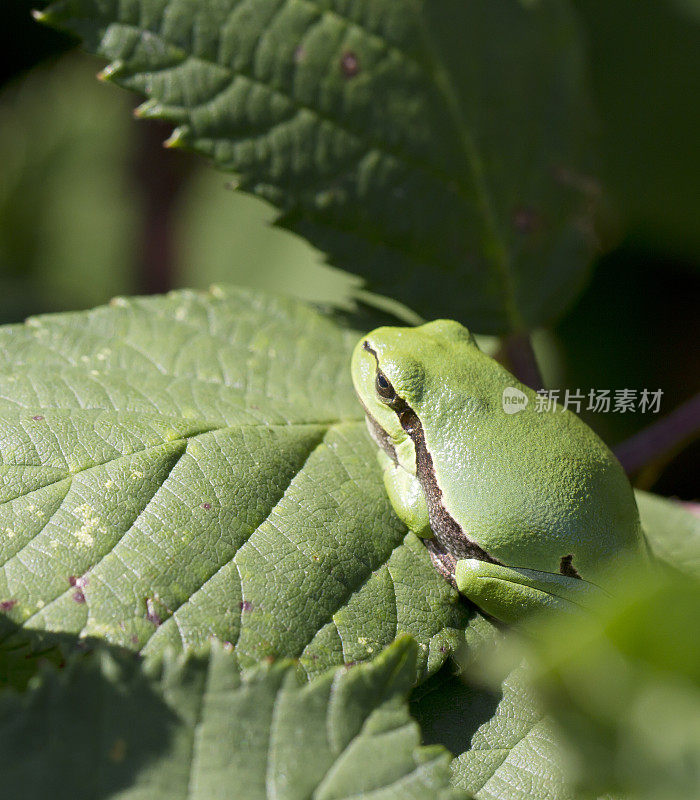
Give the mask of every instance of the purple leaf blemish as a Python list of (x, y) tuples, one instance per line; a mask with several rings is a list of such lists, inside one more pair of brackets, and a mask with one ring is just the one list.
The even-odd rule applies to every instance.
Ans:
[(360, 69), (359, 65), (359, 61), (356, 55), (352, 52), (349, 51), (344, 53), (341, 59), (341, 70), (346, 78), (350, 78), (354, 77), (358, 74)]

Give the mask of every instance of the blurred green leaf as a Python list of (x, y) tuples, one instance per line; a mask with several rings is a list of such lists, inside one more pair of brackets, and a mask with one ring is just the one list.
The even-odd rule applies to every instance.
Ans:
[(700, 579), (700, 517), (687, 511), (680, 502), (662, 498), (646, 492), (636, 491), (635, 495), (640, 512), (641, 521), (654, 555), (661, 560), (677, 569)]
[[(469, 791), (480, 800), (573, 800), (582, 786), (594, 796), (623, 796), (631, 800), (690, 797), (691, 780), (697, 780), (696, 722), (692, 719), (698, 700), (681, 688), (676, 693), (675, 682), (696, 679), (700, 658), (700, 635), (697, 618), (697, 585), (674, 571), (668, 579), (645, 572), (631, 579), (635, 591), (620, 577), (620, 597), (604, 610), (605, 619), (614, 621), (601, 629), (599, 618), (589, 617), (576, 624), (555, 619), (539, 627), (536, 638), (524, 643), (510, 635), (493, 650), (491, 637), (464, 659), (460, 675), (448, 664), (413, 691), (411, 709), (424, 731), (425, 742), (444, 744), (456, 757), (452, 764), (454, 785)], [(700, 548), (698, 520), (678, 503), (637, 491), (642, 521), (655, 555), (670, 567), (696, 575)], [(628, 779), (600, 777), (618, 757), (621, 771), (635, 772), (634, 761), (646, 757), (634, 739), (636, 725), (647, 738), (655, 729), (653, 718), (638, 719), (648, 705), (650, 713), (662, 722), (659, 735), (651, 757), (667, 761), (669, 772), (687, 757), (677, 779), (670, 780), (665, 768), (650, 776), (652, 790), (647, 794), (634, 794)], [(625, 660), (609, 665), (596, 650), (600, 637), (614, 636)], [(564, 690), (550, 688), (550, 660), (564, 661), (568, 680)], [(534, 687), (530, 670), (518, 665), (524, 655), (538, 664), (544, 659), (546, 676)], [(652, 667), (669, 685), (657, 686), (648, 676), (638, 675), (638, 660)], [(564, 744), (555, 722), (564, 719), (569, 735)], [(616, 732), (601, 731), (603, 713), (607, 726), (617, 725)], [(659, 715), (655, 706), (668, 701), (669, 707)], [(622, 695), (606, 705), (623, 682)], [(581, 724), (577, 715), (599, 715)], [(646, 763), (639, 775), (657, 769)], [(585, 729), (585, 741), (578, 741), (580, 727)], [(630, 712), (620, 710), (629, 699)], [(630, 603), (642, 603), (628, 613)], [(543, 684), (548, 704), (540, 696)], [(685, 698), (690, 704), (687, 710), (681, 707)], [(667, 596), (668, 587), (677, 587)]]
[(73, 633), (152, 653), (171, 647), (186, 649), (201, 646), (211, 635), (232, 643), (241, 662), (247, 665), (269, 656), (299, 656), (300, 668), (313, 675), (332, 665), (371, 658), (403, 631), (419, 640), (419, 672), (431, 674), (472, 627), (489, 632), (490, 626), (436, 573), (421, 541), (407, 531), (392, 513), (349, 375), (350, 350), (359, 335), (300, 302), (241, 290), (218, 288), (209, 294), (185, 292), (147, 299), (119, 300), (90, 312), (39, 317), (0, 330), (0, 600), (9, 627), (0, 636), (8, 647), (23, 643), (23, 630)]
[(700, 215), (700, 195), (697, 190), (700, 173), (697, 144), (697, 131), (700, 124), (700, 105), (696, 102), (700, 89), (700, 73), (697, 55), (700, 45), (700, 29), (697, 0), (574, 0), (585, 27), (592, 86), (601, 123), (601, 149), (604, 157), (606, 185), (615, 197), (624, 228), (670, 253), (689, 253), (696, 257), (700, 254), (700, 238), (697, 220)]
[(127, 96), (110, 96), (94, 81), (94, 66), (86, 56), (73, 54), (48, 67), (42, 67), (6, 88), (0, 97), (0, 295), (0, 319), (20, 319), (38, 310), (89, 307), (117, 293), (133, 290), (132, 263), (135, 233), (138, 229), (140, 206), (126, 171), (134, 129), (128, 118), (130, 105)]
[(167, 120), (178, 126), (169, 144), (189, 147), (211, 157), (219, 167), (239, 173), (241, 188), (270, 200), (283, 211), (279, 223), (298, 232), (328, 254), (333, 263), (368, 277), (374, 287), (398, 298), (426, 316), (455, 316), (483, 334), (530, 328), (559, 314), (581, 287), (591, 251), (590, 211), (598, 189), (590, 177), (589, 110), (586, 100), (578, 30), (565, 0), (527, 4), (512, 0), (441, 1), (381, 0), (366, 8), (364, 3), (219, 0), (196, 4), (185, 0), (141, 0), (129, 4), (91, 0), (60, 0), (49, 7), (43, 19), (81, 35), (87, 48), (111, 60), (104, 77), (148, 96), (140, 116)]
[[(185, 161), (180, 154), (162, 152), (150, 175), (136, 175), (136, 161), (149, 138), (130, 121), (131, 98), (94, 81), (95, 61), (82, 54), (72, 53), (47, 67), (41, 67), (6, 88), (0, 98), (0, 321), (19, 321), (37, 311), (60, 311), (93, 306), (118, 293), (134, 294), (136, 285), (143, 284), (141, 249), (145, 237), (158, 235), (147, 227), (152, 223), (144, 209), (144, 190), (150, 180), (163, 181), (158, 176), (173, 170), (170, 160)], [(205, 289), (214, 282), (231, 281), (257, 289), (280, 292), (350, 310), (355, 306), (353, 295), (361, 280), (323, 264), (322, 255), (297, 236), (271, 227), (276, 211), (266, 202), (244, 193), (222, 192), (225, 178), (199, 161), (200, 168), (189, 171), (175, 198), (165, 198), (161, 208), (172, 200), (173, 276), (176, 286)]]
[(141, 664), (131, 657), (101, 650), (74, 663), (62, 673), (47, 670), (23, 697), (6, 692), (0, 696), (0, 765), (3, 793), (29, 799), (92, 797), (167, 800), (176, 797), (249, 800), (260, 798), (331, 800), (350, 798), (373, 800), (459, 800), (467, 796), (449, 787), (449, 755), (439, 747), (420, 747), (419, 727), (411, 719), (404, 699), (414, 677), (417, 646), (411, 639), (401, 639), (370, 664), (335, 671), (302, 686), (289, 662), (259, 668), (240, 677), (235, 656), (216, 646), (208, 656), (168, 659), (162, 664)]
[(578, 787), (585, 793), (614, 792), (639, 800), (674, 800), (696, 796), (700, 780), (700, 623), (697, 612), (700, 605), (700, 582), (677, 573), (631, 571), (620, 575), (616, 598), (599, 607), (598, 613), (562, 624), (560, 620), (552, 621), (532, 643), (530, 656), (535, 684), (546, 701), (547, 707), (564, 731), (569, 748), (567, 763)]

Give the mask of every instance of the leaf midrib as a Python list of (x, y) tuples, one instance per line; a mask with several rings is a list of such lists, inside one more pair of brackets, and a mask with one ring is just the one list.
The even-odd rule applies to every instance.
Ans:
[[(157, 445), (144, 448), (126, 456), (121, 456), (117, 459), (112, 459), (109, 461), (103, 463), (111, 463), (122, 458), (130, 458), (136, 453), (141, 453), (167, 446), (174, 444), (181, 443), (185, 445), (185, 449), (181, 455), (183, 455), (189, 441), (203, 435), (222, 430), (242, 428), (247, 426), (224, 426), (226, 427), (201, 432), (189, 437), (180, 437)], [(0, 565), (0, 569), (4, 569), (7, 564), (13, 559), (16, 558), (37, 538), (50, 522), (56, 512), (53, 513), (47, 520), (43, 527), (35, 535), (14, 554), (8, 559)], [(23, 627), (31, 620), (35, 617), (45, 612), (45, 609), (69, 592), (73, 589), (69, 588), (55, 596), (49, 601), (39, 610), (35, 612), (21, 622), (21, 626)], [(118, 545), (129, 530), (133, 529), (135, 521), (126, 529), (108, 552), (103, 554), (94, 564), (90, 566), (88, 572), (93, 571), (114, 549)], [(300, 468), (291, 479), (290, 483), (281, 494), (281, 498), (285, 494), (294, 478), (302, 469), (308, 458), (318, 447), (318, 442), (309, 452)], [(140, 517), (156, 496), (164, 484), (164, 482), (158, 486), (155, 493), (144, 507), (139, 513), (136, 519)], [(61, 479), (63, 480), (72, 480), (74, 475), (103, 465), (104, 464), (92, 465), (84, 470), (72, 474), (66, 478)], [(261, 522), (254, 530), (258, 529), (264, 520), (268, 518), (273, 509), (278, 505), (279, 498), (271, 507), (264, 519)], [(190, 601), (191, 595), (173, 611), (172, 615), (168, 619), (174, 617), (176, 612), (180, 608), (186, 603)], [(328, 428), (319, 439), (319, 443), (324, 441), (329, 429), (334, 426), (328, 426)], [(170, 469), (169, 474), (179, 461), (181, 456), (180, 456)], [(234, 559), (236, 554), (240, 548), (239, 546), (230, 560)], [(264, 426), (267, 427), (289, 427), (288, 426), (281, 426)], [(0, 643), (6, 640), (0, 637)], [(211, 575), (204, 583), (211, 579)], [(308, 425), (311, 423), (303, 423), (303, 425)], [(144, 643), (142, 647), (145, 647), (146, 643)], [(89, 605), (87, 609), (89, 614)], [(198, 591), (201, 587), (194, 591)], [(46, 484), (49, 486), (53, 484)], [(70, 485), (68, 490), (70, 492)], [(219, 569), (223, 566), (222, 564)], [(59, 483), (60, 481), (55, 482)]]
[(487, 242), (486, 252), (497, 271), (501, 281), (505, 312), (513, 331), (522, 330), (525, 325), (516, 303), (515, 278), (509, 253), (500, 233), (493, 201), (493, 194), (486, 178), (483, 162), (452, 76), (446, 66), (422, 13), (421, 0), (407, 0), (412, 7), (414, 14), (419, 21), (417, 26), (421, 33), (425, 51), (432, 66), (432, 77), (442, 97), (461, 141), (465, 163), (466, 176), (474, 187), (483, 219)]
[[(345, 424), (357, 424), (358, 420), (348, 419), (338, 419), (325, 421), (276, 423), (272, 424), (263, 422), (257, 423), (242, 423), (204, 428), (196, 433), (190, 435), (180, 436), (134, 450), (72, 471), (68, 470), (62, 477), (31, 490), (0, 502), (0, 507), (18, 500), (67, 480), (71, 480), (82, 473), (114, 463), (124, 459), (130, 459), (140, 454), (148, 453), (161, 448), (182, 443), (186, 445), (190, 441), (207, 434), (230, 430), (242, 430), (251, 428), (284, 429), (300, 427), (323, 427), (328, 429)], [(10, 468), (60, 469), (52, 466), (20, 463), (7, 464), (0, 462), (0, 471), (3, 467)], [(165, 419), (181, 419), (173, 417), (161, 417)], [(65, 410), (52, 407), (50, 410)], [(0, 564), (1, 569), (5, 564)]]

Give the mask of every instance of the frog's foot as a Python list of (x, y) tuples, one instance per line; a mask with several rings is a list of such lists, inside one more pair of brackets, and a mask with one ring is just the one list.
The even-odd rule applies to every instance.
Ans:
[(596, 599), (606, 593), (597, 586), (578, 577), (527, 569), (513, 568), (474, 559), (462, 559), (457, 562), (454, 577), (458, 590), (486, 613), (505, 623), (516, 623), (534, 612), (549, 610), (577, 613), (587, 610)]

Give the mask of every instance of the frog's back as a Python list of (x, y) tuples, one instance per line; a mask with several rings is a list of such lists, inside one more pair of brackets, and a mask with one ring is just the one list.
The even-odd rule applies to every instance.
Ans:
[[(597, 435), (576, 416), (558, 406), (552, 411), (539, 411), (534, 392), (516, 381), (512, 375), (489, 359), (489, 367), (493, 372), (488, 381), (460, 398), (453, 397), (441, 416), (443, 422), (431, 435), (439, 441), (425, 443), (435, 451), (434, 467), (442, 493), (442, 503), (449, 514), (459, 520), (465, 534), (493, 557), (505, 564), (554, 572), (571, 568), (585, 575), (620, 549), (640, 550), (642, 542), (639, 516), (631, 486), (618, 461)], [(503, 389), (509, 387), (520, 390), (529, 398), (526, 407), (514, 414), (505, 414), (502, 403)]]

